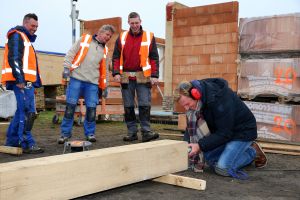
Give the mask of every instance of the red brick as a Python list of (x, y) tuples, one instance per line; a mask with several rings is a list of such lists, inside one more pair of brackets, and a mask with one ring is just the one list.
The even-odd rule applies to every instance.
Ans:
[(233, 23), (229, 23), (227, 24), (228, 32), (238, 32), (238, 23), (236, 22), (231, 22)]
[(177, 18), (182, 18), (187, 17), (196, 16), (196, 10), (195, 8), (191, 8), (190, 7), (186, 8), (176, 9), (174, 17)]
[(210, 74), (212, 74), (216, 73), (215, 66), (216, 65), (210, 65), (208, 66), (210, 70), (209, 71)]
[(199, 64), (199, 60), (197, 56), (186, 56), (186, 63), (182, 63), (185, 64), (190, 65), (195, 64)]
[(209, 66), (207, 65), (192, 65), (191, 68), (191, 74), (200, 74), (198, 75), (204, 74), (208, 74), (210, 73), (209, 68)]
[(228, 12), (237, 12), (238, 4), (238, 2), (228, 2), (226, 3), (214, 4), (210, 5), (195, 7), (194, 9), (196, 10), (192, 13), (194, 14), (201, 15), (208, 14), (212, 14)]
[(218, 39), (219, 35), (213, 34), (215, 35), (207, 35), (206, 38), (206, 44), (216, 44), (216, 42)]
[(236, 84), (237, 80), (237, 75), (235, 74), (230, 74), (232, 73), (228, 74), (230, 73), (225, 73), (224, 75), (223, 73), (223, 78), (228, 81), (228, 83), (232, 84)]
[(214, 54), (215, 52), (215, 45), (213, 44), (209, 45), (204, 45), (203, 48), (203, 53), (206, 54)]
[(188, 25), (188, 19), (186, 18), (182, 18), (178, 19), (174, 19), (174, 27), (177, 26), (184, 26)]
[(218, 73), (227, 73), (227, 68), (226, 64), (216, 64), (214, 65), (215, 67), (215, 72)]
[(227, 49), (228, 53), (237, 53), (238, 51), (238, 44), (236, 43), (228, 43), (227, 45)]
[(174, 29), (173, 33), (174, 37), (183, 37), (191, 35), (191, 28), (186, 26), (185, 27), (181, 27), (175, 28)]
[(174, 65), (173, 63), (172, 72), (174, 74), (180, 74), (180, 66), (178, 65)]
[(223, 24), (214, 24), (215, 28), (215, 32), (216, 34), (220, 33), (224, 33), (228, 32), (228, 28), (226, 23), (221, 23)]
[(236, 63), (237, 58), (237, 54), (232, 54), (234, 53), (230, 54), (224, 54), (223, 57), (223, 63), (228, 64), (232, 64)]
[(222, 34), (218, 34), (218, 38), (217, 43), (228, 43), (232, 42), (232, 33), (224, 33)]
[(184, 46), (184, 37), (173, 37), (173, 47), (179, 46), (178, 47)]
[(202, 35), (203, 33), (203, 26), (192, 26), (191, 29), (191, 35)]
[(237, 43), (238, 41), (238, 33), (231, 33), (232, 37), (231, 38), (231, 42)]
[(180, 47), (174, 47), (173, 50), (173, 56), (178, 56), (191, 55), (192, 50), (193, 52), (193, 47), (191, 46), (184, 46)]
[(224, 13), (222, 18), (223, 18), (223, 23), (236, 22), (238, 22), (238, 13)]
[(188, 36), (190, 37), (185, 37), (184, 40), (184, 46), (188, 46), (199, 45), (205, 44), (206, 40), (206, 37), (204, 36)]
[(203, 28), (203, 34), (215, 34), (215, 26), (213, 25), (206, 25), (202, 26)]
[(216, 44), (215, 47), (215, 53), (218, 54), (223, 53), (227, 53), (227, 44)]
[(198, 63), (201, 64), (207, 65), (210, 64), (210, 55), (206, 54), (201, 55), (199, 56), (199, 60)]
[(227, 73), (230, 73), (237, 74), (237, 64), (227, 64)]
[(188, 75), (191, 74), (191, 67), (189, 66), (180, 66), (179, 69), (179, 74), (182, 74), (180, 75), (184, 74)]
[(213, 54), (215, 55), (210, 55), (210, 63), (213, 64), (218, 64), (223, 63), (223, 56), (219, 54)]
[(203, 50), (204, 46), (202, 45), (198, 45), (200, 46), (192, 46), (192, 50), (187, 52), (188, 54), (193, 55), (197, 55), (205, 53), (204, 52), (204, 48)]

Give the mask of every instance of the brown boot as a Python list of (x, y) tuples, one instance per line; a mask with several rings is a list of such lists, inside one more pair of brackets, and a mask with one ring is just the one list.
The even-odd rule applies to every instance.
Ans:
[(255, 149), (256, 153), (256, 157), (254, 161), (255, 163), (255, 167), (258, 168), (262, 168), (266, 166), (267, 164), (267, 158), (265, 154), (260, 146), (257, 142), (253, 142), (252, 147)]

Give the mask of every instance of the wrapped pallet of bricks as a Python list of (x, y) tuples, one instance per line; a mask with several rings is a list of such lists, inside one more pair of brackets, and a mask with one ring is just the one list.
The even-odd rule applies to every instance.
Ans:
[(258, 136), (260, 138), (268, 139), (273, 140), (278, 140), (292, 142), (300, 142), (300, 105), (282, 104), (266, 103), (250, 101), (245, 101), (246, 104), (250, 110), (251, 110), (255, 117), (257, 122)]
[(300, 102), (300, 42), (300, 13), (294, 13), (296, 14), (291, 14), (251, 18), (244, 18), (240, 19), (239, 33), (240, 35), (239, 52), (241, 56), (238, 68), (238, 94), (242, 97), (246, 98), (250, 100), (260, 96), (267, 97), (276, 96), (280, 101), (291, 102)]
[(281, 97), (288, 101), (290, 100), (296, 102), (300, 102), (300, 58), (278, 58), (276, 59), (249, 59), (241, 60), (239, 68), (238, 79), (238, 93), (241, 97), (251, 99), (260, 95), (269, 96), (276, 96)]
[(263, 17), (247, 18), (241, 18), (239, 27), (240, 39), (240, 48), (239, 50), (241, 54), (248, 54), (271, 53), (294, 52), (299, 52), (300, 48), (300, 13), (295, 13), (293, 14), (279, 15)]

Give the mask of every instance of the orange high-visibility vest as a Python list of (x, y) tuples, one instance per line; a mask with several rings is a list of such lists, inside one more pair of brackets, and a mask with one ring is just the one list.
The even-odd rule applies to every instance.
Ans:
[[(152, 32), (144, 31), (143, 31), (142, 39), (140, 48), (139, 52), (140, 58), (140, 67), (142, 67), (143, 73), (145, 77), (150, 77), (151, 75), (151, 67), (149, 59), (148, 60), (149, 54), (149, 50), (152, 39), (154, 34)], [(123, 51), (128, 33), (128, 31), (124, 31), (124, 32), (120, 34), (120, 38), (122, 47), (120, 59), (120, 74), (124, 73), (123, 72)]]
[(24, 44), (23, 63), (22, 69), (24, 73), (24, 77), (25, 81), (35, 82), (37, 78), (37, 71), (38, 69), (36, 59), (36, 55), (33, 47), (30, 41), (26, 35), (26, 34), (17, 30), (13, 30), (7, 34), (7, 39), (5, 45), (2, 74), (2, 83), (4, 84), (8, 81), (14, 81), (16, 80), (12, 73), (12, 69), (8, 61), (8, 39), (10, 35), (16, 32), (21, 36), (24, 42)]
[[(72, 63), (70, 70), (71, 71), (78, 67), (82, 63), (84, 59), (87, 54), (90, 44), (92, 40), (92, 36), (88, 34), (86, 34), (82, 36), (82, 39), (80, 44), (80, 48), (75, 57)], [(99, 63), (99, 75), (100, 73), (99, 80), (99, 85), (98, 83), (99, 88), (104, 89), (105, 89), (106, 85), (106, 58), (108, 51), (107, 45), (106, 47), (105, 45), (103, 58)]]

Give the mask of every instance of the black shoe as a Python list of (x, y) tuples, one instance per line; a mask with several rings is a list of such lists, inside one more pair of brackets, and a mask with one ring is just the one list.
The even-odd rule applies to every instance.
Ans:
[(154, 140), (158, 138), (159, 138), (159, 134), (151, 131), (147, 132), (143, 132), (142, 135), (142, 142), (148, 142), (152, 140)]
[(23, 148), (23, 153), (30, 154), (37, 154), (42, 153), (45, 151), (36, 145), (34, 145), (28, 148), (24, 149)]
[(135, 133), (134, 135), (128, 135), (123, 138), (123, 141), (129, 142), (133, 141), (138, 140), (138, 137)]
[(61, 137), (58, 139), (58, 144), (63, 144), (68, 141), (71, 137), (72, 136), (67, 137), (63, 136), (59, 136)]
[(90, 135), (88, 136), (87, 136), (86, 140), (90, 142), (96, 142), (96, 140), (95, 135)]

